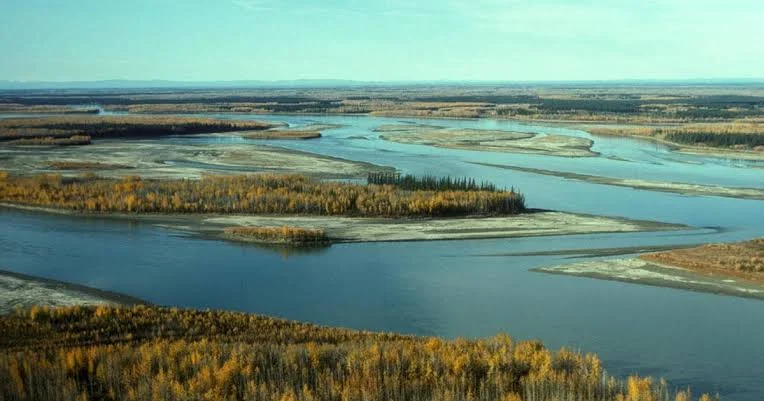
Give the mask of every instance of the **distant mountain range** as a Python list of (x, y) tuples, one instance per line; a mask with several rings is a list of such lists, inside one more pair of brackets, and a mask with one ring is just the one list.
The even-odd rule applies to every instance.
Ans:
[(254, 80), (210, 81), (136, 80), (63, 81), (18, 81), (0, 80), (0, 90), (91, 89), (129, 89), (170, 88), (193, 89), (234, 88), (323, 88), (346, 87), (366, 87), (370, 86), (387, 87), (417, 85), (437, 85), (494, 86), (498, 85), (507, 86), (566, 86), (570, 85), (581, 86), (661, 85), (764, 85), (764, 78), (751, 78), (749, 79), (698, 79), (676, 80), (629, 80), (607, 81), (362, 81), (331, 79), (307, 79), (274, 81)]

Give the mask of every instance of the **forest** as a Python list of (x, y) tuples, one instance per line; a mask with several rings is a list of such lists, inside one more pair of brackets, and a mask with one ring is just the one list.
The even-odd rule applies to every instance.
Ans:
[(85, 212), (162, 213), (225, 213), (286, 214), (371, 217), (449, 217), (475, 215), (511, 215), (526, 211), (524, 195), (515, 191), (461, 190), (407, 190), (391, 185), (364, 185), (336, 182), (323, 182), (299, 175), (256, 174), (233, 176), (206, 176), (199, 180), (176, 179), (172, 180), (145, 180), (137, 176), (116, 180), (100, 178), (91, 174), (66, 179), (59, 174), (43, 174), (28, 176), (16, 176), (0, 171), (0, 201), (26, 205), (59, 208)]
[(696, 145), (723, 148), (739, 148), (755, 150), (764, 146), (764, 124), (742, 120), (722, 123), (702, 123), (688, 124), (664, 127), (595, 127), (586, 129), (593, 134), (609, 135), (640, 136), (656, 138), (675, 143), (696, 146)]
[[(695, 401), (689, 389), (675, 391), (664, 381), (635, 375), (624, 380), (608, 376), (597, 356), (564, 349), (550, 351), (537, 341), (516, 341), (504, 334), (482, 340), (452, 340), (337, 329), (235, 312), (203, 311), (147, 306), (121, 307), (100, 306), (56, 308), (36, 307), (0, 317), (0, 399), (11, 401), (108, 400), (277, 400), (282, 401), (339, 400), (548, 401), (573, 400), (624, 401)], [(702, 394), (700, 401), (719, 400)]]
[(0, 141), (16, 141), (26, 139), (48, 140), (52, 138), (90, 137), (94, 139), (111, 138), (147, 138), (171, 135), (198, 134), (223, 132), (267, 130), (274, 125), (257, 121), (240, 121), (171, 116), (90, 116), (68, 115), (61, 116), (0, 119)]
[(460, 177), (455, 178), (450, 176), (440, 177), (430, 175), (418, 176), (408, 174), (402, 175), (395, 173), (377, 172), (379, 173), (370, 173), (367, 178), (367, 183), (371, 185), (392, 185), (398, 188), (408, 190), (426, 190), (430, 191), (434, 190), (441, 191), (482, 191), (497, 192), (496, 186), (489, 182), (482, 182), (478, 183), (474, 178)]

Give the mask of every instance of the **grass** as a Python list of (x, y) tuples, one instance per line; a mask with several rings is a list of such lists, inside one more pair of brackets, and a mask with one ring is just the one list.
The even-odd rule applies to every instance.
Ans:
[(459, 400), (549, 401), (564, 400), (635, 401), (690, 401), (688, 390), (675, 392), (663, 381), (635, 376), (622, 380), (607, 376), (597, 356), (568, 350), (550, 351), (537, 341), (516, 341), (503, 334), (488, 339), (447, 341), (442, 339), (330, 328), (241, 313), (186, 310), (146, 306), (124, 307), (35, 308), (0, 317), (0, 398), (8, 401), (35, 400), (307, 400)]
[(711, 244), (693, 248), (681, 249), (649, 254), (641, 256), (643, 260), (685, 268), (703, 274), (715, 276), (730, 276), (764, 285), (764, 238), (759, 238), (750, 241), (730, 244)]

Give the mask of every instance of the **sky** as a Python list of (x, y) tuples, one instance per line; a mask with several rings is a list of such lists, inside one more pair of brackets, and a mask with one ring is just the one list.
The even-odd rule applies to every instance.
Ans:
[(141, 80), (157, 79), (191, 81), (329, 79), (372, 81), (488, 81), (712, 79), (764, 78), (764, 0), (297, 0), (0, 0), (0, 80), (23, 81), (82, 81), (116, 79)]

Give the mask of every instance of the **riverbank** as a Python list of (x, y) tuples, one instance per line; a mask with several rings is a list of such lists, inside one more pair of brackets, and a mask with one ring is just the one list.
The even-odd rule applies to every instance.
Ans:
[(700, 124), (622, 125), (579, 124), (566, 127), (586, 131), (597, 136), (612, 136), (634, 138), (652, 141), (666, 145), (676, 152), (725, 158), (733, 158), (745, 160), (764, 160), (764, 123), (752, 121), (737, 122), (709, 123)]
[(28, 308), (34, 305), (55, 307), (74, 306), (109, 305), (124, 305), (145, 304), (145, 302), (136, 298), (125, 295), (84, 286), (7, 271), (0, 270), (0, 315), (9, 313), (18, 308)]
[(394, 168), (295, 150), (255, 144), (207, 144), (179, 143), (151, 140), (100, 140), (85, 147), (63, 147), (27, 149), (21, 148), (0, 148), (0, 158), (3, 162), (3, 170), (16, 174), (59, 173), (65, 176), (76, 176), (91, 170), (88, 166), (99, 165), (115, 167), (96, 171), (98, 175), (105, 178), (118, 178), (137, 175), (147, 179), (201, 178), (205, 174), (241, 174), (257, 172), (278, 173), (299, 173), (322, 179), (343, 178), (365, 178), (370, 172), (394, 172)]
[(748, 188), (726, 187), (707, 185), (670, 182), (663, 182), (635, 179), (631, 179), (597, 176), (575, 173), (507, 165), (476, 162), (469, 162), (473, 164), (534, 174), (538, 174), (588, 182), (596, 184), (626, 187), (641, 190), (674, 193), (683, 195), (706, 196), (714, 196), (745, 199), (764, 200), (764, 189), (756, 188)]
[(756, 284), (733, 278), (721, 276), (710, 276), (696, 273), (692, 271), (678, 267), (650, 262), (637, 258), (621, 259), (596, 260), (558, 266), (536, 268), (531, 270), (538, 272), (576, 276), (624, 282), (702, 292), (758, 299), (764, 300), (764, 285)]
[(538, 211), (505, 217), (419, 218), (365, 218), (318, 216), (291, 216), (183, 214), (170, 215), (162, 214), (88, 213), (82, 213), (59, 209), (0, 203), (0, 207), (31, 212), (140, 222), (210, 239), (226, 239), (224, 229), (230, 227), (272, 227), (293, 226), (323, 230), (327, 238), (333, 242), (382, 242), (514, 238), (602, 233), (616, 233), (685, 230), (688, 226), (657, 222), (550, 211)]
[(596, 152), (591, 151), (592, 141), (588, 139), (570, 136), (547, 134), (543, 135), (521, 132), (474, 129), (457, 129), (426, 125), (383, 125), (374, 131), (380, 133), (380, 139), (400, 143), (432, 146), (445, 148), (493, 152), (536, 154), (542, 155), (566, 157), (587, 157), (598, 156)]

